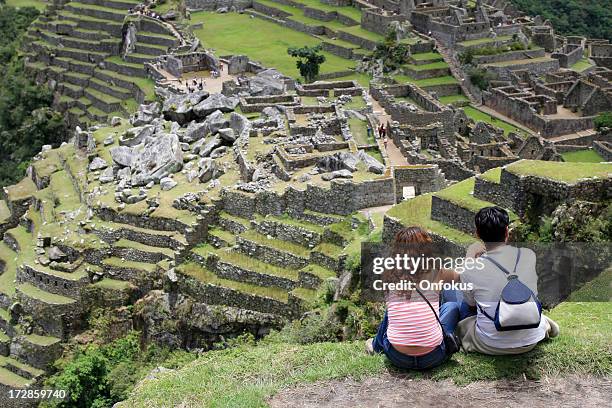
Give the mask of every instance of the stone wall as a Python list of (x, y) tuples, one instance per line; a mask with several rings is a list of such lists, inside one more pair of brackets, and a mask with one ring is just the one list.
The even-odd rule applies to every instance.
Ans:
[(270, 209), (274, 208), (274, 214), (280, 215), (285, 212), (300, 214), (307, 210), (324, 213), (346, 215), (364, 208), (393, 204), (395, 199), (394, 181), (390, 176), (378, 179), (356, 183), (348, 180), (332, 180), (328, 188), (307, 183), (306, 190), (298, 190), (290, 187), (282, 194), (277, 194), (273, 192), (257, 193), (247, 193), (226, 189), (222, 193), (223, 208), (227, 212), (250, 220), (257, 211), (263, 214), (270, 213)]
[(446, 183), (444, 176), (440, 171), (438, 165), (412, 165), (410, 166), (393, 166), (393, 172), (395, 184), (396, 202), (401, 202), (403, 198), (403, 187), (410, 186), (414, 186), (416, 195), (437, 191), (445, 187)]
[(488, 64), (500, 62), (531, 58), (540, 58), (545, 56), (545, 51), (542, 47), (538, 49), (530, 50), (514, 51), (493, 55), (476, 55), (472, 58), (476, 64)]
[(382, 14), (382, 10), (378, 9), (364, 9), (362, 11), (361, 24), (362, 28), (385, 36), (389, 28), (389, 24), (396, 21), (401, 22), (406, 21), (408, 17), (401, 15), (386, 15)]
[(564, 47), (561, 51), (555, 52), (551, 54), (552, 58), (559, 60), (559, 66), (565, 68), (569, 68), (576, 63), (582, 58), (584, 49), (580, 46), (569, 45)]
[(433, 220), (441, 222), (446, 225), (469, 234), (475, 233), (475, 226), (474, 221), (475, 213), (472, 211), (446, 200), (433, 195), (432, 197), (431, 218)]
[(604, 161), (612, 161), (612, 145), (608, 142), (603, 142), (595, 141), (593, 144), (593, 149), (599, 154), (603, 157)]
[(497, 76), (500, 80), (510, 80), (512, 71), (522, 70), (527, 71), (537, 76), (544, 74), (548, 72), (559, 70), (559, 61), (556, 59), (550, 59), (552, 60), (528, 62), (523, 64), (515, 64), (506, 66), (486, 65), (486, 69)]
[(244, 10), (245, 8), (252, 7), (252, 0), (186, 0), (186, 5), (189, 9), (198, 10), (203, 10), (214, 11), (220, 8), (225, 7), (229, 9), (233, 7), (237, 10)]

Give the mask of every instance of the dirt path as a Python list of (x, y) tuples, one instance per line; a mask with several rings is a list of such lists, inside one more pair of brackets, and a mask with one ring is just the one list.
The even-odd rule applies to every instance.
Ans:
[(551, 378), (538, 381), (503, 381), (477, 382), (463, 387), (455, 385), (450, 381), (414, 380), (391, 374), (385, 374), (378, 377), (369, 378), (363, 381), (346, 380), (317, 383), (281, 391), (269, 401), (272, 408), (300, 407), (305, 408), (326, 407), (341, 408), (364, 407), (426, 407), (455, 408), (459, 407), (482, 408), (512, 407), (525, 408), (574, 407), (579, 408), (608, 406), (612, 392), (612, 379), (574, 376), (563, 378)]
[[(386, 150), (389, 160), (391, 166), (399, 166), (408, 164), (407, 160), (395, 144), (391, 138), (388, 138)], [(379, 122), (385, 124), (387, 127), (389, 122), (391, 121), (391, 117), (379, 103), (378, 101), (371, 97), (373, 111), (374, 115), (378, 118)]]

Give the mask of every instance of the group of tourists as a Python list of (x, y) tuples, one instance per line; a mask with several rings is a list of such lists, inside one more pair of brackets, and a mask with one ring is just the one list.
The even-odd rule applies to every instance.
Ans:
[[(194, 79), (190, 81), (186, 79), (184, 85), (184, 86), (188, 93), (192, 93), (196, 91), (197, 90), (204, 90), (204, 86), (207, 84), (203, 78), (200, 78), (200, 80)], [(181, 81), (179, 79), (179, 85), (183, 85)]]
[[(406, 369), (428, 369), (442, 364), (455, 352), (460, 350), (491, 355), (507, 355), (524, 353), (533, 349), (540, 341), (557, 336), (559, 332), (558, 324), (542, 314), (541, 304), (537, 297), (536, 254), (530, 249), (514, 247), (508, 243), (509, 214), (503, 209), (498, 207), (487, 207), (481, 209), (475, 216), (476, 233), (481, 242), (468, 247), (461, 274), (453, 270), (419, 267), (408, 272), (393, 270), (386, 273), (418, 283), (407, 290), (385, 291), (386, 313), (375, 338), (366, 341), (366, 350), (370, 353), (384, 353), (393, 365)], [(419, 227), (409, 227), (401, 230), (396, 234), (391, 254), (413, 256), (421, 255), (425, 246), (434, 244), (431, 235)], [(433, 287), (428, 283), (443, 283), (460, 286), (460, 290), (418, 289)], [(419, 246), (418, 254), (414, 253), (414, 245)]]

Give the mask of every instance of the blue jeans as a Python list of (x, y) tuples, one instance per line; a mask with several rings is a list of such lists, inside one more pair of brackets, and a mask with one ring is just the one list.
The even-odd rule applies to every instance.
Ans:
[[(388, 319), (387, 313), (385, 313), (383, 320), (378, 329), (376, 337), (374, 338), (373, 345), (374, 350), (379, 353), (384, 353), (393, 365), (399, 368), (421, 370), (429, 369), (440, 365), (448, 359), (446, 348), (443, 341), (433, 351), (421, 356), (410, 356), (399, 352), (392, 346), (387, 337)], [(439, 316), (443, 329), (444, 333), (453, 333), (460, 319), (462, 312), (466, 314), (470, 312), (468, 305), (461, 301), (462, 298), (461, 293), (453, 293), (456, 291), (444, 291), (441, 296), (442, 300), (440, 305)]]

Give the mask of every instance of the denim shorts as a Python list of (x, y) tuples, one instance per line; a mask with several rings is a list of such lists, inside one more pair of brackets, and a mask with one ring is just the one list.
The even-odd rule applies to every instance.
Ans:
[(445, 362), (448, 358), (445, 345), (442, 340), (442, 343), (430, 352), (421, 356), (410, 356), (397, 351), (388, 340), (387, 335), (388, 317), (386, 312), (384, 318), (379, 328), (378, 333), (373, 342), (374, 351), (380, 353), (384, 353), (393, 365), (399, 368), (405, 369), (424, 370), (438, 366)]

